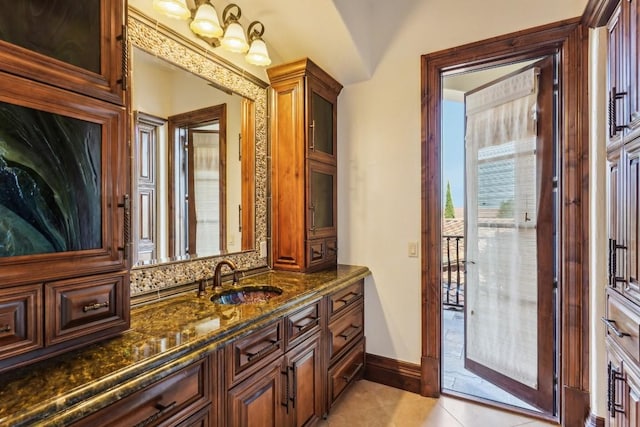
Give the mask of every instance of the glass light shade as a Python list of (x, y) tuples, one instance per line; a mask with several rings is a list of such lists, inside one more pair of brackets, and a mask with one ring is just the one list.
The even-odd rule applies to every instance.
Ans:
[(265, 42), (261, 39), (257, 37), (251, 44), (249, 51), (245, 57), (246, 61), (251, 64), (261, 66), (267, 66), (271, 64), (271, 60), (268, 54), (267, 48)]
[(208, 2), (203, 4), (198, 8), (193, 21), (190, 24), (190, 29), (195, 33), (201, 36), (211, 38), (218, 38), (223, 35), (223, 30), (219, 22), (215, 8)]
[(223, 39), (221, 41), (221, 45), (227, 50), (231, 52), (238, 53), (242, 53), (246, 52), (249, 48), (244, 31), (241, 25), (236, 22), (231, 22), (227, 27), (225, 31)]
[(170, 17), (184, 20), (189, 18), (192, 15), (186, 4), (186, 0), (153, 0), (153, 8), (158, 11)]

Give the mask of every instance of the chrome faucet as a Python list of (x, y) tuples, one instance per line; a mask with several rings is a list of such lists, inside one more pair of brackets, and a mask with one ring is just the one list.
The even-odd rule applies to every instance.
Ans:
[(235, 286), (238, 284), (238, 271), (236, 265), (232, 261), (228, 260), (222, 260), (218, 262), (214, 270), (213, 282), (212, 283), (212, 288), (214, 291), (222, 286), (221, 271), (223, 266), (225, 265), (229, 267), (233, 273), (233, 280), (232, 285)]

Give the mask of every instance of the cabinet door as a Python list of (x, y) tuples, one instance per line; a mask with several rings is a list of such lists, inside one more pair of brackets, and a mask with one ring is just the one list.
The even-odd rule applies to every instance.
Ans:
[(5, 13), (0, 14), (0, 69), (21, 76), (119, 104), (123, 103), (124, 75), (126, 79), (126, 56), (122, 52), (125, 45), (124, 26), (125, 9), (123, 0), (85, 0), (80, 2), (29, 0), (14, 1), (10, 0), (0, 0), (0, 7)]
[(0, 223), (0, 268), (4, 285), (51, 280), (126, 269), (128, 210), (125, 194), (129, 192), (125, 118), (124, 108), (102, 101), (0, 72), (0, 175), (20, 178), (3, 180), (3, 216), (11, 219)]
[(625, 102), (625, 95), (622, 95), (627, 92), (627, 47), (625, 41), (625, 35), (624, 20), (622, 17), (622, 6), (618, 5), (609, 22), (608, 27), (608, 91), (609, 133), (608, 145), (620, 144), (623, 136), (623, 129), (619, 127), (626, 123), (624, 108)]
[(283, 374), (280, 360), (262, 369), (230, 390), (227, 397), (228, 410), (227, 415), (227, 425), (237, 427), (283, 427), (283, 407), (286, 397), (283, 387)]
[(634, 376), (628, 375), (627, 378), (627, 387), (625, 396), (625, 400), (627, 424), (629, 426), (640, 426), (640, 384)]
[(626, 391), (626, 383), (624, 380), (622, 361), (617, 354), (610, 349), (607, 352), (607, 370), (608, 374), (607, 389), (607, 407), (608, 411), (607, 418), (607, 425), (610, 427), (627, 427), (626, 418), (623, 406), (623, 397)]
[(633, 149), (629, 151), (628, 156), (625, 155), (627, 167), (627, 178), (626, 182), (627, 188), (626, 218), (627, 224), (627, 234), (626, 245), (628, 272), (625, 293), (631, 298), (640, 304), (640, 258), (639, 235), (640, 231), (638, 221), (640, 197), (640, 140), (634, 143)]
[(337, 179), (336, 167), (322, 163), (310, 161), (307, 171), (308, 186), (307, 191), (307, 239), (314, 239), (335, 236), (337, 232), (337, 218), (336, 201)]
[(624, 156), (621, 152), (623, 150), (614, 150), (615, 156), (611, 156), (608, 160), (609, 178), (608, 183), (609, 187), (608, 192), (609, 214), (609, 239), (608, 258), (609, 286), (621, 292), (624, 290), (625, 278), (626, 255), (623, 248), (626, 241), (626, 228), (625, 226), (626, 214), (624, 207), (625, 193), (625, 184), (622, 164)]
[(287, 373), (285, 389), (288, 393), (285, 409), (290, 421), (287, 425), (298, 427), (313, 425), (322, 415), (322, 397), (321, 362), (320, 337), (317, 335), (302, 343), (286, 354), (285, 363)]
[(638, 59), (640, 56), (640, 0), (630, 0), (622, 2), (624, 6), (627, 17), (626, 21), (628, 28), (628, 46), (629, 53), (627, 57), (629, 65), (629, 98), (628, 107), (629, 111), (628, 118), (630, 130), (635, 135), (640, 135), (640, 63)]
[(336, 136), (337, 132), (336, 121), (337, 115), (336, 111), (337, 95), (323, 85), (321, 81), (309, 75), (307, 78), (308, 133), (307, 156), (310, 158), (330, 163), (336, 165)]

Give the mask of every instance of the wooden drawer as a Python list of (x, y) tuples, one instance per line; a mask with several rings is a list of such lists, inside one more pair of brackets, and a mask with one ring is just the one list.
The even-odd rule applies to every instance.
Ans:
[(325, 255), (326, 249), (324, 240), (313, 240), (306, 243), (307, 247), (308, 265), (313, 266), (324, 263), (325, 259)]
[(320, 308), (320, 301), (318, 301), (285, 318), (286, 338), (286, 348), (287, 350), (308, 337), (320, 330), (321, 309)]
[(639, 337), (640, 333), (640, 317), (637, 311), (632, 308), (632, 305), (619, 296), (613, 291), (609, 290), (607, 293), (607, 317), (604, 319), (607, 324), (607, 335), (631, 356), (637, 364), (640, 359), (640, 341)]
[(282, 325), (282, 321), (277, 321), (261, 328), (258, 330), (230, 344), (226, 348), (226, 363), (229, 382), (228, 387), (232, 386), (274, 359), (283, 355), (284, 341), (284, 337)]
[(349, 347), (363, 335), (364, 327), (364, 318), (363, 303), (361, 299), (353, 308), (336, 319), (329, 324), (329, 334), (328, 338), (329, 348), (329, 354), (330, 360), (338, 356), (341, 352)]
[(330, 320), (363, 297), (364, 291), (364, 279), (363, 279), (329, 296), (329, 310)]
[(77, 422), (74, 426), (96, 427), (101, 426), (154, 426), (199, 425), (197, 419), (191, 418), (197, 411), (209, 404), (210, 400), (209, 366), (208, 358), (204, 358), (153, 384)]
[(365, 359), (365, 341), (363, 337), (351, 351), (346, 354), (336, 363), (329, 369), (328, 376), (328, 385), (329, 407), (331, 407), (336, 400), (347, 387), (350, 384), (362, 375)]
[(122, 331), (129, 327), (129, 292), (127, 276), (127, 271), (115, 274), (85, 277), (52, 282), (45, 284), (46, 344), (51, 345), (87, 335), (107, 330)]
[(37, 284), (12, 288), (0, 289), (0, 359), (11, 357), (42, 347), (43, 343), (41, 308), (42, 300), (42, 284)]

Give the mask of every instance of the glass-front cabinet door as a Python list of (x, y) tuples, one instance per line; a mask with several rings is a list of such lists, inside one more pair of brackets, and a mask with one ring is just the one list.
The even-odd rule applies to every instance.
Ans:
[(308, 158), (335, 164), (336, 160), (336, 103), (337, 99), (334, 91), (329, 90), (320, 82), (312, 77), (308, 77), (308, 109), (309, 107), (308, 124), (309, 133), (308, 138)]
[(123, 49), (126, 39), (124, 32), (124, 0), (85, 0), (78, 2), (55, 0), (0, 0), (0, 9), (4, 11), (0, 16), (0, 70), (93, 97), (120, 104), (124, 103), (122, 93), (126, 88), (126, 56)]
[(307, 188), (308, 193), (307, 238), (310, 239), (335, 236), (336, 232), (336, 185), (337, 181), (336, 176), (336, 167), (320, 162), (310, 161), (308, 169), (308, 180), (309, 184)]

